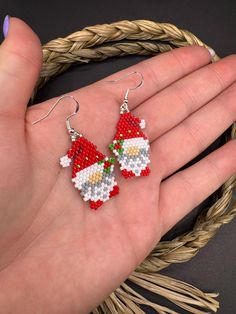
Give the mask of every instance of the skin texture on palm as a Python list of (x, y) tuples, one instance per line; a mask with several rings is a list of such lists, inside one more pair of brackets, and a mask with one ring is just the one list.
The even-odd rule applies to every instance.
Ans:
[(119, 116), (119, 107), (127, 86), (137, 83), (135, 75), (112, 85), (105, 82), (136, 70), (144, 75), (144, 86), (130, 94), (130, 108), (135, 116), (146, 120), (147, 127), (145, 131), (151, 142), (151, 176), (126, 180), (116, 170), (116, 176), (120, 189), (120, 194), (110, 200), (97, 211), (92, 211), (71, 184), (71, 168), (61, 169), (59, 163), (60, 156), (64, 155), (70, 146), (70, 141), (65, 128), (65, 117), (73, 111), (74, 102), (67, 99), (46, 119), (36, 126), (31, 123), (45, 114), (57, 99), (52, 99), (27, 109), (27, 103), (41, 68), (42, 56), (39, 40), (27, 25), (15, 18), (11, 18), (9, 32), (0, 49), (0, 109), (1, 115), (0, 128), (1, 170), (0, 194), (1, 198), (0, 211), (0, 305), (5, 313), (42, 313), (59, 314), (88, 313), (122, 283), (151, 250), (160, 239), (174, 224), (214, 191), (236, 171), (235, 141), (231, 141), (193, 166), (170, 176), (201, 152), (234, 122), (236, 117), (235, 95), (236, 57), (231, 55), (214, 64), (209, 64), (211, 56), (205, 48), (199, 47), (180, 48), (168, 53), (154, 57), (81, 89), (70, 93), (80, 101), (80, 113), (71, 120), (74, 127), (88, 139), (94, 142), (102, 153), (109, 155), (108, 143), (112, 141)]

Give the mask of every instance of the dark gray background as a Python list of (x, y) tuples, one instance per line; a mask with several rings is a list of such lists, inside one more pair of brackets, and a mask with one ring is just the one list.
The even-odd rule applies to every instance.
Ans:
[[(221, 57), (231, 54), (236, 52), (236, 2), (230, 1), (202, 1), (172, 0), (166, 1), (162, 0), (118, 1), (80, 1), (76, 0), (58, 1), (6, 0), (0, 0), (1, 6), (0, 17), (2, 21), (6, 14), (19, 17), (28, 22), (38, 35), (43, 43), (55, 38), (65, 36), (86, 26), (113, 22), (124, 19), (148, 19), (161, 22), (170, 22), (181, 28), (189, 30), (215, 49)], [(206, 291), (218, 291), (221, 308), (218, 313), (223, 314), (231, 314), (236, 313), (236, 302), (235, 298), (236, 288), (236, 271), (235, 267), (236, 253), (235, 245), (236, 219), (228, 225), (222, 227), (213, 240), (190, 262), (171, 266), (162, 272), (175, 278), (183, 280), (196, 286)], [(111, 73), (135, 63), (145, 58), (134, 56), (130, 57), (115, 58), (102, 62), (85, 65), (74, 68), (63, 75), (50, 81), (45, 88), (40, 91), (36, 100), (37, 102), (60, 94), (88, 84)], [(197, 208), (167, 235), (168, 239), (192, 227), (195, 218), (201, 207)], [(163, 300), (146, 293), (154, 302), (166, 304)], [(146, 313), (155, 313), (151, 309), (145, 308)], [(181, 314), (186, 312), (177, 310)], [(219, 144), (217, 140), (214, 147)], [(208, 203), (213, 199), (209, 198)]]

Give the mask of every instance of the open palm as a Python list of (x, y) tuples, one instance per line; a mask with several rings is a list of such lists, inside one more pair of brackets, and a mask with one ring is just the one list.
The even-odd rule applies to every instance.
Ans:
[(120, 189), (120, 194), (112, 198), (96, 211), (89, 208), (71, 182), (71, 168), (60, 168), (59, 158), (65, 154), (71, 145), (66, 130), (64, 118), (74, 111), (74, 103), (66, 97), (47, 119), (34, 126), (32, 122), (45, 115), (57, 99), (52, 99), (27, 109), (27, 103), (41, 68), (41, 47), (35, 34), (20, 20), (11, 17), (9, 32), (0, 49), (0, 108), (1, 112), (0, 129), (0, 169), (1, 173), (0, 192), (0, 307), (7, 313), (40, 313), (49, 314), (87, 313), (95, 307), (126, 279), (160, 239), (174, 224), (214, 191), (236, 171), (236, 142), (231, 141), (186, 170), (175, 172), (200, 153), (235, 121), (236, 113), (235, 97), (236, 57), (230, 56), (214, 64), (209, 64), (211, 57), (207, 49), (200, 47), (186, 47), (149, 59), (84, 88), (69, 93), (80, 101), (80, 111), (72, 120), (73, 127), (95, 144), (101, 152), (108, 155), (108, 144), (112, 141), (119, 116), (119, 107), (126, 88), (137, 84), (137, 77), (131, 76), (115, 84), (104, 82), (134, 71), (140, 71), (144, 77), (144, 86), (130, 94), (130, 108), (135, 115), (146, 120), (147, 126), (145, 131), (151, 141), (151, 173), (149, 177), (124, 179), (116, 169), (116, 176)]

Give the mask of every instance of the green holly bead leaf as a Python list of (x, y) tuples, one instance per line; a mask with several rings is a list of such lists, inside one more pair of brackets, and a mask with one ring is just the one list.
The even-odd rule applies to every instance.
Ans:
[(114, 148), (115, 144), (110, 144), (109, 147), (110, 150), (114, 150)]
[(106, 161), (104, 159), (97, 162), (98, 165), (99, 163), (99, 165), (104, 163)]
[(109, 160), (110, 163), (113, 164), (115, 163), (115, 158), (111, 157)]
[(103, 171), (109, 174), (111, 172), (111, 168), (109, 167), (107, 168), (102, 169), (105, 170)]
[(124, 150), (125, 149), (118, 149), (119, 156), (120, 155), (122, 155)]

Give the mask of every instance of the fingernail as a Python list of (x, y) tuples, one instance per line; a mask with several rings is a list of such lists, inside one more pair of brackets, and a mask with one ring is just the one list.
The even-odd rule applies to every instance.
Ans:
[(209, 47), (207, 48), (212, 58), (216, 55), (215, 51), (211, 48)]
[(3, 31), (4, 39), (7, 35), (9, 27), (10, 17), (9, 15), (6, 15), (3, 23)]

